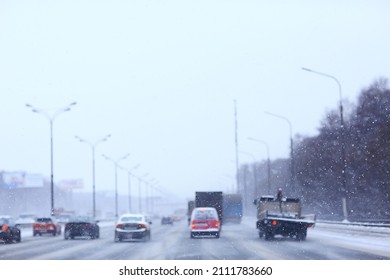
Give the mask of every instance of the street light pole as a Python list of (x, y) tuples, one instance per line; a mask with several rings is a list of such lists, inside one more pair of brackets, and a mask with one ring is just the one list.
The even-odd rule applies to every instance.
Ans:
[(313, 70), (311, 69), (302, 67), (302, 70), (309, 72), (329, 78), (336, 82), (338, 86), (339, 92), (339, 102), (340, 122), (340, 126), (341, 132), (340, 130), (341, 146), (342, 168), (341, 176), (342, 180), (342, 192), (344, 196), (342, 200), (343, 208), (344, 219), (346, 220), (348, 219), (347, 202), (346, 202), (348, 195), (348, 193), (346, 181), (346, 172), (347, 166), (345, 150), (345, 130), (343, 113), (342, 94), (342, 89), (341, 84), (337, 78), (331, 75)]
[(107, 139), (112, 136), (109, 134), (103, 138), (93, 143), (83, 139), (76, 135), (75, 138), (79, 140), (80, 142), (85, 143), (91, 147), (92, 153), (92, 195), (93, 193), (92, 202), (93, 206), (92, 207), (92, 213), (94, 220), (96, 216), (96, 201), (95, 182), (95, 149), (97, 145), (98, 144), (107, 140)]
[(150, 203), (151, 209), (151, 213), (154, 213), (154, 205), (155, 201), (154, 200), (154, 196), (153, 189), (157, 188), (155, 186), (159, 183), (157, 179), (155, 178), (153, 178), (150, 182), (149, 180), (150, 188), (150, 196), (151, 200)]
[(141, 165), (139, 164), (138, 164), (127, 170), (123, 168), (122, 169), (127, 171), (128, 175), (128, 210), (130, 214), (132, 211), (132, 204), (131, 187), (131, 177), (132, 173), (131, 172), (136, 169)]
[(39, 113), (43, 115), (49, 120), (50, 126), (50, 167), (51, 171), (50, 178), (51, 184), (50, 182), (51, 196), (51, 213), (52, 217), (55, 214), (54, 211), (55, 210), (54, 205), (54, 165), (53, 161), (54, 157), (53, 140), (53, 123), (56, 117), (60, 114), (71, 110), (71, 106), (73, 106), (77, 104), (76, 102), (72, 102), (67, 106), (58, 110), (57, 112), (52, 115), (50, 115), (45, 111), (35, 108), (33, 105), (29, 104), (25, 104), (25, 106), (29, 108), (35, 113)]
[(148, 213), (149, 211), (154, 212), (150, 209), (153, 209), (153, 201), (152, 192), (153, 184), (157, 182), (157, 180), (156, 178), (152, 178), (152, 179), (148, 181), (147, 185), (149, 186), (150, 192), (151, 193), (147, 193), (146, 198), (146, 203), (147, 207), (146, 208)]
[[(253, 172), (254, 178), (253, 176), (254, 182), (254, 192), (256, 192), (257, 186), (257, 180), (256, 163), (256, 158), (251, 154), (246, 152), (240, 151), (239, 151), (240, 153), (245, 154), (251, 157), (252, 157), (253, 161)], [(244, 183), (244, 204), (247, 209), (248, 205), (248, 192), (245, 180)], [(244, 171), (245, 173), (245, 170)]]
[(117, 175), (118, 163), (123, 160), (127, 158), (130, 154), (129, 153), (124, 156), (116, 160), (114, 160), (108, 157), (103, 154), (102, 156), (106, 159), (113, 162), (114, 163), (115, 171), (115, 217), (118, 218), (118, 184)]
[(257, 142), (262, 143), (266, 146), (267, 152), (267, 167), (268, 179), (267, 177), (268, 185), (268, 194), (271, 194), (271, 176), (270, 159), (270, 154), (269, 147), (268, 143), (262, 140), (257, 139), (250, 137), (248, 137), (248, 140), (256, 141)]
[(236, 193), (239, 193), (239, 166), (238, 147), (238, 130), (237, 111), (237, 102), (238, 101), (234, 100), (234, 108), (235, 126), (235, 154), (236, 172)]
[(292, 125), (289, 119), (283, 116), (268, 112), (265, 112), (265, 113), (273, 116), (283, 120), (287, 122), (289, 126), (290, 140), (290, 155), (291, 159), (290, 170), (291, 173), (290, 178), (291, 189), (292, 193), (295, 193), (295, 172), (294, 159), (293, 144), (293, 140)]
[(139, 213), (142, 213), (142, 196), (141, 191), (142, 193), (141, 186), (142, 178), (146, 177), (149, 173), (146, 173), (140, 177), (138, 177), (138, 185), (139, 189), (138, 191), (139, 195), (139, 199), (138, 203)]

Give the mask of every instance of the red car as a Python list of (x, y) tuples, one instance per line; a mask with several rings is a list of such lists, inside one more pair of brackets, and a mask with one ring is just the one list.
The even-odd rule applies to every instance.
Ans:
[(36, 218), (36, 219), (33, 225), (33, 236), (45, 234), (51, 234), (54, 236), (58, 235), (56, 234), (61, 234), (61, 227), (60, 223), (57, 222), (55, 218), (47, 217), (43, 217), (39, 218)]
[(191, 217), (190, 225), (191, 231), (190, 237), (193, 238), (203, 236), (213, 236), (216, 238), (220, 238), (221, 224), (216, 209), (211, 207), (202, 207), (198, 208), (194, 208)]

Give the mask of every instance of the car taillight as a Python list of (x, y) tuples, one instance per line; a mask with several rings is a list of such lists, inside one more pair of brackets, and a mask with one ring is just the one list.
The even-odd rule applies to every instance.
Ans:
[(140, 229), (145, 228), (146, 230), (146, 225), (144, 224), (139, 224), (139, 226), (138, 226)]
[(275, 220), (273, 220), (272, 223), (272, 225), (277, 225), (277, 221)]
[(192, 221), (191, 226), (192, 229), (195, 228), (195, 221)]
[(9, 227), (7, 226), (9, 225), (4, 224), (2, 227), (2, 231), (7, 231)]
[(220, 226), (220, 222), (219, 221), (215, 221), (214, 226), (219, 228)]
[(116, 228), (121, 229), (123, 228), (123, 224), (118, 224), (117, 223)]

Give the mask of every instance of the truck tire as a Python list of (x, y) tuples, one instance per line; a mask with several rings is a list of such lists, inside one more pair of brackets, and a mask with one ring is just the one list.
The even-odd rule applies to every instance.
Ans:
[(302, 229), (298, 232), (297, 233), (296, 237), (298, 241), (302, 241), (306, 240), (307, 233), (307, 229), (305, 228), (306, 229)]
[(273, 239), (274, 235), (272, 232), (273, 231), (265, 231), (265, 240), (269, 240)]
[(259, 238), (263, 238), (264, 234), (262, 231), (259, 231), (258, 234), (259, 234)]

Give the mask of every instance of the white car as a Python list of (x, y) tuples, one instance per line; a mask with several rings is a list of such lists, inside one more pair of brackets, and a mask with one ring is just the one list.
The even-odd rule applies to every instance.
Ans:
[(116, 224), (115, 231), (115, 236), (114, 241), (119, 242), (129, 240), (138, 240), (147, 241), (151, 239), (151, 226), (152, 222), (147, 220), (147, 216), (140, 214), (123, 214), (118, 220)]
[(35, 223), (36, 215), (32, 213), (21, 213), (16, 220), (15, 223), (20, 225), (23, 226), (31, 226)]

